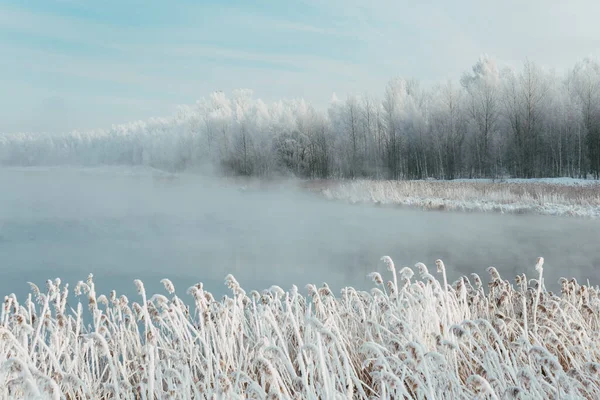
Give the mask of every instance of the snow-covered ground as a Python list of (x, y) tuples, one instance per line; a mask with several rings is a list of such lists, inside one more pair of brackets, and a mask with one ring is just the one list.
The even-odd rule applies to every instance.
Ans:
[(570, 186), (596, 186), (600, 185), (600, 181), (592, 179), (583, 179), (567, 177), (561, 177), (559, 178), (532, 178), (530, 179), (514, 178), (486, 179), (457, 179), (453, 182), (469, 182), (492, 183), (513, 183), (526, 184), (537, 183)]
[(416, 207), (429, 210), (475, 211), (509, 213), (531, 213), (562, 216), (574, 216), (595, 218), (600, 217), (600, 185), (598, 181), (562, 178), (558, 179), (539, 179), (535, 180), (513, 179), (500, 181), (484, 180), (422, 181), (375, 181), (365, 180), (314, 182), (305, 184), (308, 189), (319, 193), (328, 199), (347, 201), (353, 203), (373, 203), (383, 205), (399, 205)]
[(43, 290), (32, 284), (32, 296), (25, 300), (6, 296), (0, 319), (0, 398), (6, 399), (28, 398), (219, 399), (275, 398), (280, 399), (370, 399), (374, 398), (441, 399), (591, 399), (600, 397), (600, 351), (596, 343), (600, 330), (600, 289), (563, 279), (561, 295), (550, 294), (543, 285), (543, 259), (538, 259), (532, 280), (521, 274), (514, 284), (501, 278), (497, 270), (489, 267), (490, 280), (487, 286), (476, 273), (446, 286), (446, 271), (442, 260), (436, 261), (437, 274), (419, 262), (414, 270), (406, 267), (397, 272), (391, 259), (384, 257), (389, 273), (369, 275), (376, 286), (368, 292), (346, 287), (338, 296), (326, 284), (285, 291), (276, 285), (260, 292), (246, 293), (231, 274), (224, 281), (232, 293), (219, 301), (200, 283), (192, 285), (181, 299), (172, 283), (164, 278), (164, 290), (151, 296), (140, 281), (135, 282), (139, 294), (132, 300), (113, 292), (100, 295), (91, 276), (73, 289), (78, 303), (59, 280), (49, 281)]

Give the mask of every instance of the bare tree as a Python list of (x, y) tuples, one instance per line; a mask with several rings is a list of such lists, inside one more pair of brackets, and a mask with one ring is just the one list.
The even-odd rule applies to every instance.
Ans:
[(277, 173), (288, 173), (307, 178), (355, 177), (405, 179), (511, 176), (515, 177), (572, 176), (600, 178), (600, 62), (589, 58), (577, 63), (566, 78), (545, 72), (528, 60), (519, 70), (505, 69), (500, 75), (493, 60), (483, 55), (461, 79), (461, 85), (451, 82), (424, 90), (416, 80), (394, 79), (389, 81), (381, 98), (350, 96), (342, 100), (335, 98), (326, 110), (318, 111), (302, 100), (283, 100), (267, 104), (253, 97), (249, 90), (234, 91), (232, 98), (219, 91), (193, 106), (184, 107), (173, 117), (121, 125), (93, 132), (76, 132), (50, 137), (42, 135), (0, 135), (0, 165), (83, 164), (87, 165), (108, 164), (148, 165), (173, 170), (209, 165), (217, 170), (235, 174), (265, 176)]
[(471, 125), (475, 132), (473, 143), (473, 151), (471, 155), (475, 165), (476, 175), (490, 177), (495, 171), (496, 155), (492, 153), (494, 136), (497, 132), (500, 112), (499, 107), (499, 92), (498, 87), (500, 78), (495, 63), (487, 57), (483, 57), (472, 67), (472, 73), (463, 75), (461, 82), (467, 93), (467, 108)]
[[(577, 64), (572, 73), (575, 87), (575, 91), (581, 104), (581, 108), (583, 116), (583, 123), (585, 131), (585, 140), (587, 147), (587, 155), (589, 166), (589, 171), (593, 174), (596, 179), (600, 178), (600, 65), (597, 61), (590, 58), (587, 58)], [(582, 151), (580, 147), (580, 161)]]
[(450, 81), (447, 84), (439, 88), (438, 87), (439, 95), (433, 117), (434, 121), (434, 126), (438, 164), (438, 174), (445, 179), (453, 179), (457, 177), (461, 170), (461, 155), (466, 127), (466, 122), (463, 105), (463, 98), (460, 91)]

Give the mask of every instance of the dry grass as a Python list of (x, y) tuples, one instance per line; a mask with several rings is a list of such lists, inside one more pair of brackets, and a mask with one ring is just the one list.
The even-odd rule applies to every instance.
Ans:
[(427, 209), (505, 212), (507, 213), (522, 213), (527, 212), (545, 214), (596, 217), (600, 216), (600, 184), (568, 185), (554, 183), (528, 182), (442, 181), (379, 181), (357, 180), (355, 181), (310, 181), (302, 183), (304, 188), (323, 195), (327, 198), (353, 202), (415, 206)]
[(33, 293), (22, 305), (14, 295), (6, 296), (0, 320), (0, 398), (173, 399), (231, 399), (246, 398), (309, 399), (392, 398), (425, 399), (573, 398), (596, 399), (600, 397), (600, 289), (578, 284), (575, 280), (562, 280), (562, 294), (546, 292), (543, 283), (543, 259), (537, 259), (535, 280), (517, 275), (514, 284), (501, 278), (495, 268), (489, 267), (490, 280), (486, 288), (477, 274), (447, 285), (444, 263), (437, 260), (437, 280), (422, 263), (416, 265), (418, 280), (413, 269), (402, 268), (398, 273), (391, 259), (384, 257), (389, 273), (389, 282), (376, 272), (370, 275), (376, 286), (369, 293), (345, 287), (338, 297), (327, 287), (308, 285), (305, 297), (294, 287), (289, 292), (277, 287), (247, 294), (231, 275), (225, 279), (233, 294), (218, 301), (198, 283), (188, 289), (191, 308), (175, 295), (175, 287), (164, 279), (165, 295), (157, 294), (147, 299), (143, 284), (137, 280), (139, 303), (113, 293), (97, 296), (92, 278), (78, 284), (74, 293), (83, 296), (92, 317), (86, 325), (81, 302), (73, 309), (67, 308), (68, 288), (58, 280), (48, 282), (45, 294), (32, 284)]

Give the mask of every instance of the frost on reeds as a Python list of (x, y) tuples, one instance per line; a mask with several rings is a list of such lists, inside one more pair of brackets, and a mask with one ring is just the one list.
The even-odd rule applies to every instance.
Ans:
[(138, 294), (135, 302), (114, 292), (98, 297), (92, 276), (76, 285), (74, 293), (80, 302), (68, 301), (69, 291), (59, 280), (47, 281), (46, 291), (31, 283), (32, 292), (22, 304), (14, 294), (5, 297), (0, 318), (0, 398), (99, 399), (247, 399), (349, 399), (386, 398), (429, 399), (513, 399), (600, 399), (600, 293), (598, 288), (578, 284), (575, 280), (561, 279), (561, 294), (546, 291), (543, 280), (543, 258), (537, 260), (535, 280), (519, 274), (513, 283), (504, 279), (494, 267), (487, 268), (490, 276), (487, 288), (478, 275), (464, 276), (452, 284), (446, 283), (446, 266), (437, 259), (437, 274), (423, 264), (397, 269), (390, 257), (383, 257), (388, 272), (371, 274), (375, 287), (366, 293), (347, 286), (336, 296), (328, 286), (307, 285), (305, 296), (294, 285), (288, 292), (276, 286), (247, 294), (231, 274), (224, 281), (232, 293), (218, 301), (199, 283), (189, 287), (184, 301), (177, 296), (173, 283), (164, 278), (165, 293), (147, 297), (142, 281), (135, 280)]
[(497, 182), (472, 180), (468, 181), (401, 181), (343, 180), (341, 181), (309, 182), (305, 184), (306, 188), (323, 196), (328, 199), (346, 201), (353, 203), (372, 203), (382, 205), (396, 205), (414, 207), (429, 210), (496, 212), (518, 214), (528, 213), (596, 218), (600, 217), (600, 184), (584, 184), (576, 186), (536, 181), (519, 181)]

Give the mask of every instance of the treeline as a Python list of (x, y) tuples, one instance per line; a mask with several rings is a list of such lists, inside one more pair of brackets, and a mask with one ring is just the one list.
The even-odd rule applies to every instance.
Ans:
[(523, 178), (564, 176), (600, 178), (600, 62), (590, 58), (582, 60), (563, 76), (547, 71), (527, 60), (520, 70), (500, 69), (490, 57), (483, 57), (457, 82), (448, 82), (426, 89), (415, 80), (392, 79), (380, 97), (350, 96), (343, 100), (333, 98), (327, 110), (318, 110), (302, 100), (282, 101), (270, 104), (254, 99), (248, 90), (235, 91), (231, 98), (219, 91), (191, 106), (182, 107), (175, 117), (117, 126), (104, 131), (74, 132), (58, 136), (18, 134), (0, 135), (0, 165), (145, 165), (171, 170), (211, 167), (222, 173), (251, 176), (267, 176), (284, 173), (307, 178), (331, 178), (442, 179), (510, 176)]

